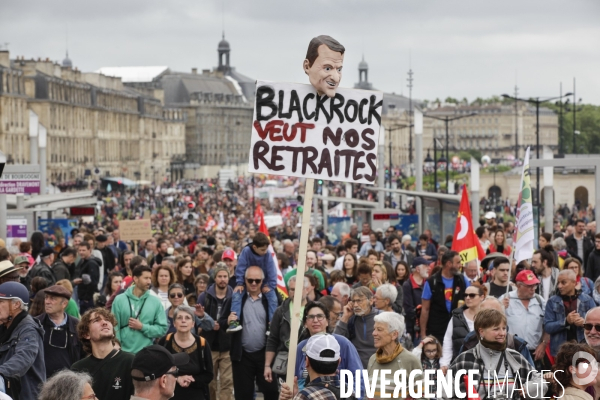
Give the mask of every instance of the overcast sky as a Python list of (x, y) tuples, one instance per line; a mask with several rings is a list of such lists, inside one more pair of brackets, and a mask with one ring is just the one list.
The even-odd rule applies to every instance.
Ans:
[(577, 95), (586, 103), (600, 104), (600, 0), (514, 0), (492, 1), (470, 0), (304, 0), (300, 1), (282, 0), (107, 0), (99, 1), (33, 0), (29, 1), (2, 1), (0, 5), (0, 44), (7, 43), (12, 56), (39, 57), (63, 60), (65, 52), (67, 28), (69, 54), (75, 66), (84, 71), (94, 71), (101, 67), (165, 65), (180, 72), (217, 66), (217, 47), (224, 26), (226, 38), (231, 44), (231, 63), (240, 72), (252, 78), (277, 81), (308, 82), (301, 68), (309, 40), (318, 34), (328, 34), (339, 40), (347, 49), (341, 86), (350, 88), (358, 79), (357, 66), (363, 54), (369, 65), (369, 79), (378, 90), (408, 95), (406, 83), (410, 55), (414, 77), (413, 97), (423, 99), (454, 97), (472, 99), (513, 92), (516, 80), (522, 97), (557, 96), (562, 81), (564, 93), (572, 90), (573, 77), (577, 77)]

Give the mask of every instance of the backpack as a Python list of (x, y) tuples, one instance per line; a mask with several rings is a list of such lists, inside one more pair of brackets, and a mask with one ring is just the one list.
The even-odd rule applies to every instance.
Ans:
[[(320, 382), (316, 383), (310, 382), (304, 387), (314, 387), (325, 388), (329, 390), (335, 396), (337, 400), (341, 400), (340, 388), (326, 383)], [(345, 397), (345, 399), (353, 400), (357, 400), (353, 393), (349, 397)]]
[[(198, 336), (194, 335), (198, 340), (199, 338), (200, 346), (200, 352), (203, 362), (204, 360), (204, 350), (206, 342), (205, 338), (201, 336)], [(168, 333), (166, 337), (166, 342), (171, 342), (173, 334), (172, 332), (170, 333)]]

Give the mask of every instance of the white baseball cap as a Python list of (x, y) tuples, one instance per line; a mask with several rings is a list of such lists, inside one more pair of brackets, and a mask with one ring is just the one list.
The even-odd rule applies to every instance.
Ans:
[(485, 214), (485, 219), (496, 219), (496, 217), (497, 217), (495, 212), (491, 211), (490, 211)]
[[(334, 362), (340, 360), (340, 348), (339, 344), (332, 334), (318, 334), (310, 337), (305, 348), (306, 355), (311, 359), (324, 362)], [(325, 356), (321, 355), (324, 350), (334, 350), (334, 356)]]

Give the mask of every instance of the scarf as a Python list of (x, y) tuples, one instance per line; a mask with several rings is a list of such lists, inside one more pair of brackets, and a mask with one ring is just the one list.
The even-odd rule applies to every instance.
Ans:
[(507, 345), (507, 340), (506, 340), (502, 343), (500, 343), (496, 341), (487, 341), (486, 339), (482, 338), (481, 337), (480, 342), (485, 348), (486, 348), (497, 351), (503, 351), (506, 349)]
[(20, 313), (13, 317), (12, 322), (9, 328), (0, 333), (0, 343), (6, 343), (10, 338), (12, 334), (21, 321), (29, 314), (25, 311), (21, 311)]
[(383, 350), (382, 348), (378, 349), (376, 353), (376, 361), (380, 364), (386, 364), (391, 362), (404, 350), (401, 344), (399, 342), (391, 355), (384, 355)]

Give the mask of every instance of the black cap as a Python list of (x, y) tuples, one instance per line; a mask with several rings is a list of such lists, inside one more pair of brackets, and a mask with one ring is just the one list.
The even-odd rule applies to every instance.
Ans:
[(47, 257), (54, 253), (54, 250), (50, 247), (43, 247), (40, 252), (40, 257), (43, 258)]
[(159, 378), (166, 374), (173, 366), (180, 367), (189, 363), (189, 357), (187, 353), (180, 353), (172, 354), (165, 348), (159, 345), (153, 345), (142, 349), (134, 357), (131, 368), (133, 370), (138, 370), (142, 372), (144, 376), (142, 377), (138, 377), (132, 376), (132, 379), (139, 381), (151, 381)]
[(412, 266), (414, 268), (415, 268), (420, 265), (429, 265), (431, 262), (426, 259), (422, 257), (416, 257), (413, 259)]
[(106, 236), (102, 234), (99, 235), (95, 237), (97, 238), (95, 238), (97, 242), (102, 243), (106, 242), (108, 240), (107, 236)]

